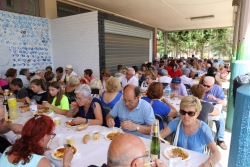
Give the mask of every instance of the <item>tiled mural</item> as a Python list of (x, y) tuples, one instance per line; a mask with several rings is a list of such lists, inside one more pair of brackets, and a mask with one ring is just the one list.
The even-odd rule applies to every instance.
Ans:
[(19, 70), (23, 68), (28, 68), (32, 73), (37, 69), (45, 69), (45, 66), (52, 65), (51, 46), (51, 41), (49, 21), (48, 19), (41, 18), (24, 15), (21, 15), (13, 13), (5, 12), (0, 10), (0, 71), (1, 73), (5, 72), (8, 68), (13, 67)]

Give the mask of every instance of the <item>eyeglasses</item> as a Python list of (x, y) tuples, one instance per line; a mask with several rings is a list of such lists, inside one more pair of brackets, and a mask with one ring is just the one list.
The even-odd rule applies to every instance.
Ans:
[(203, 84), (204, 87), (210, 88), (212, 86), (208, 85)]
[(76, 101), (80, 101), (84, 99), (85, 98), (80, 98), (76, 97), (75, 99)]
[(179, 111), (181, 115), (184, 115), (188, 114), (190, 116), (195, 116), (196, 112), (192, 111), (189, 111), (187, 112), (183, 110), (181, 110)]
[(0, 124), (3, 124), (5, 122), (5, 118), (3, 118), (0, 120)]
[(50, 132), (51, 138), (52, 140), (56, 135), (56, 133), (52, 132), (51, 134)]
[(131, 167), (133, 163), (133, 162), (140, 158), (146, 158), (150, 155), (149, 154), (145, 154), (147, 155), (140, 156), (132, 160), (134, 161), (131, 162)]

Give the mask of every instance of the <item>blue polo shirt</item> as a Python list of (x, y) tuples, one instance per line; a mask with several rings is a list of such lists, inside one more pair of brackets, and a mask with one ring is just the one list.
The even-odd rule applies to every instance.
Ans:
[[(130, 120), (132, 122), (136, 124), (145, 125), (152, 125), (153, 123), (154, 118), (155, 120), (154, 112), (150, 104), (144, 100), (140, 99), (139, 98), (139, 102), (137, 106), (134, 110), (130, 111), (127, 109), (123, 100), (118, 101), (115, 105), (113, 109), (110, 111), (110, 115), (114, 118), (118, 117), (121, 123), (126, 120)], [(123, 129), (124, 132), (129, 133), (142, 137), (147, 138), (151, 138), (151, 136), (150, 135), (146, 135), (136, 130), (127, 130)]]
[(223, 90), (219, 85), (216, 84), (215, 83), (213, 87), (210, 91), (206, 92), (205, 91), (205, 95), (202, 100), (209, 102), (214, 102), (216, 101), (207, 98), (208, 95), (211, 94), (215, 97), (221, 100), (225, 100), (226, 98), (226, 97)]

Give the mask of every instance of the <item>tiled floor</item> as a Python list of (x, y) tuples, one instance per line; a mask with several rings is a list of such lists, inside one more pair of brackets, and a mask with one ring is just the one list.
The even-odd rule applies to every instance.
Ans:
[(231, 132), (227, 131), (225, 133), (225, 142), (228, 148), (229, 149), (225, 150), (221, 149), (218, 145), (218, 147), (221, 153), (222, 157), (221, 162), (220, 160), (220, 164), (224, 167), (227, 167), (228, 165), (229, 152), (230, 148), (231, 136)]

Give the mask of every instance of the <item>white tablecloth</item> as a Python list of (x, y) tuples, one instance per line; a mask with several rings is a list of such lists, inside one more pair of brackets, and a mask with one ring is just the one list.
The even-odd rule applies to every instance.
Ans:
[[(77, 148), (79, 153), (77, 157), (72, 161), (71, 167), (86, 167), (90, 165), (94, 165), (101, 166), (102, 164), (107, 162), (107, 153), (109, 145), (111, 141), (105, 139), (104, 135), (101, 135), (101, 139), (95, 142), (92, 138), (86, 145), (82, 141), (84, 135), (89, 134), (89, 132), (93, 133), (95, 130), (100, 131), (100, 133), (105, 134), (110, 131), (112, 131), (112, 128), (110, 128), (99, 126), (93, 126), (89, 125), (87, 129), (82, 131), (77, 131), (73, 128), (69, 128), (65, 126), (65, 122), (73, 118), (68, 118), (62, 115), (55, 114), (51, 117), (53, 118), (58, 116), (62, 118), (61, 121), (61, 125), (56, 127), (54, 131), (57, 135), (61, 134), (63, 137), (63, 142), (66, 143), (66, 137), (70, 135), (70, 136), (74, 136), (75, 147)], [(209, 157), (207, 155), (188, 150), (190, 155), (190, 159), (186, 162), (187, 167), (197, 167)], [(32, 117), (30, 111), (25, 113), (19, 113), (19, 118), (12, 122), (18, 123), (25, 124), (26, 121)], [(51, 151), (47, 151), (45, 154), (48, 159), (54, 164), (58, 167), (62, 166), (61, 160), (56, 160), (51, 157)], [(14, 142), (19, 136), (14, 134), (13, 131), (5, 134), (9, 141)], [(58, 138), (56, 137), (50, 142), (52, 143), (48, 146), (53, 150), (59, 147), (58, 143)], [(161, 159), (168, 165), (168, 159), (163, 155), (163, 151), (168, 145), (161, 143)], [(143, 138), (141, 138), (145, 144), (146, 148), (150, 148), (151, 140)], [(219, 163), (217, 166), (218, 167), (222, 166)]]

